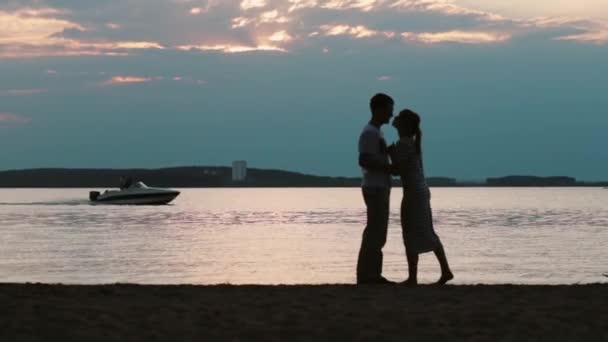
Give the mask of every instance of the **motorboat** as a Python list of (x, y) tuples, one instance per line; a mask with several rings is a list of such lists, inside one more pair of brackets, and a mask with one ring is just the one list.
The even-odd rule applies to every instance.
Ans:
[(140, 181), (119, 190), (107, 190), (102, 193), (95, 191), (91, 191), (89, 194), (89, 198), (91, 202), (109, 204), (132, 205), (162, 205), (167, 204), (174, 200), (180, 193), (179, 191), (168, 189), (149, 187)]

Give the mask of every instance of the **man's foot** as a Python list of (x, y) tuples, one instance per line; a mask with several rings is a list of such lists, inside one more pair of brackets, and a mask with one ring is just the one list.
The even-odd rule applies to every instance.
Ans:
[(417, 280), (408, 278), (408, 279), (400, 283), (400, 285), (407, 287), (416, 287), (418, 285)]
[(395, 282), (389, 280), (381, 276), (378, 278), (372, 279), (368, 279), (360, 280), (356, 283), (359, 285), (367, 285), (372, 284), (379, 285), (383, 285), (395, 284)]
[(447, 272), (449, 273), (442, 274), (440, 278), (435, 284), (436, 285), (443, 285), (445, 284), (454, 278), (454, 276), (452, 272)]

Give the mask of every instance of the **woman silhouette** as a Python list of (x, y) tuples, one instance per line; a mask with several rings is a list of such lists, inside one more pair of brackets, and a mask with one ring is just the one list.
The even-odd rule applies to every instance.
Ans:
[(394, 119), (392, 125), (397, 129), (400, 139), (389, 151), (395, 168), (401, 179), (403, 187), (403, 198), (401, 208), (401, 218), (402, 230), (408, 264), (409, 278), (402, 284), (410, 286), (417, 286), (417, 270), (419, 254), (433, 251), (441, 267), (441, 276), (436, 284), (445, 284), (454, 277), (451, 271), (441, 242), (434, 230), (430, 200), (431, 195), (425, 179), (423, 167), (421, 148), (422, 140), (422, 133), (420, 129), (420, 116), (412, 111), (407, 109), (400, 112), (398, 116)]

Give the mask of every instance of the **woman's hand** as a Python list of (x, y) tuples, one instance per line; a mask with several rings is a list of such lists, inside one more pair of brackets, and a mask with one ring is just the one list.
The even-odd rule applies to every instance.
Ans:
[(389, 173), (394, 176), (398, 176), (400, 175), (398, 167), (396, 164), (391, 164), (390, 166)]
[(389, 145), (386, 150), (389, 156), (394, 163), (396, 156), (396, 146), (393, 142), (393, 144)]

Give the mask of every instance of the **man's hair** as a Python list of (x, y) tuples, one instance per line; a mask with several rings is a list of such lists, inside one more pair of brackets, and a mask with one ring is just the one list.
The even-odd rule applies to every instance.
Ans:
[(394, 101), (391, 97), (387, 95), (382, 93), (378, 93), (373, 96), (370, 101), (370, 109), (373, 114), (376, 110), (385, 108), (390, 105), (394, 105)]

